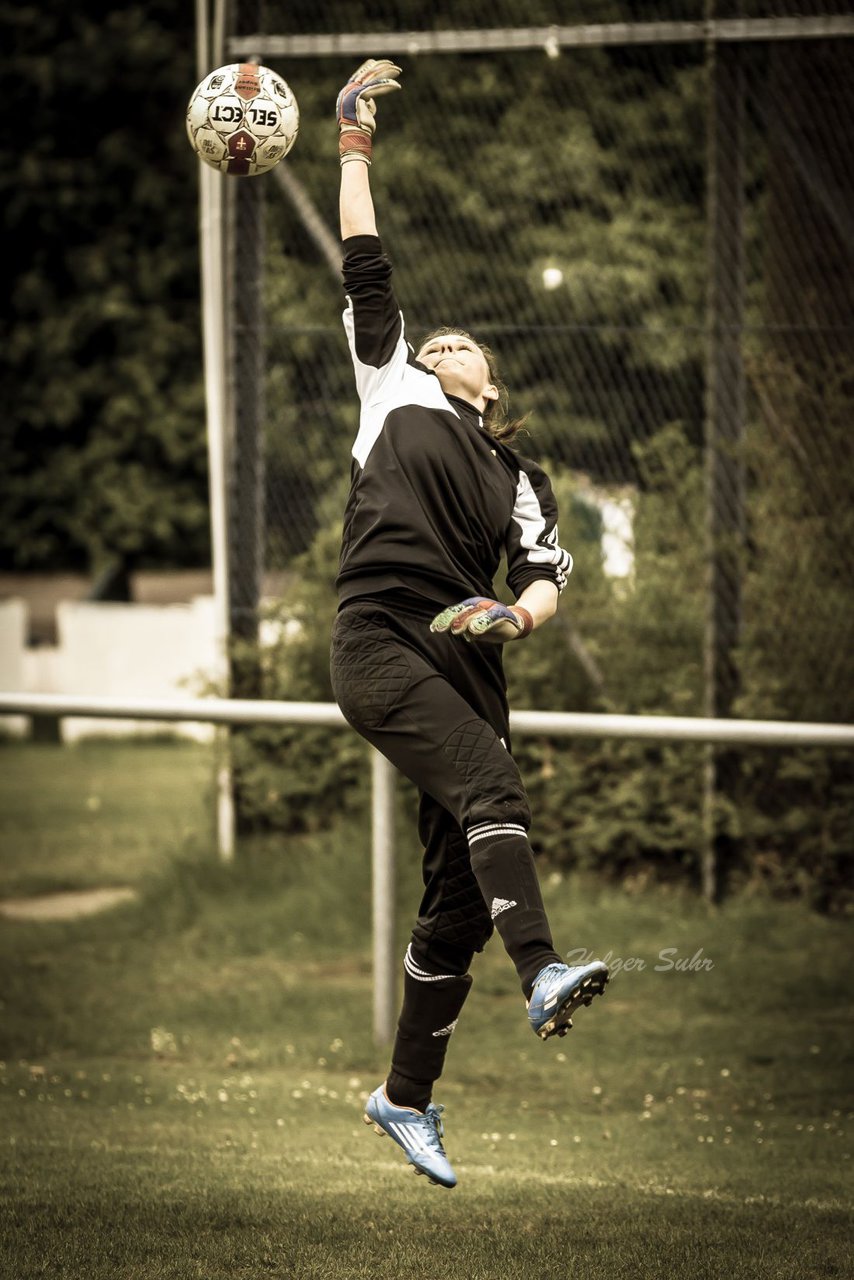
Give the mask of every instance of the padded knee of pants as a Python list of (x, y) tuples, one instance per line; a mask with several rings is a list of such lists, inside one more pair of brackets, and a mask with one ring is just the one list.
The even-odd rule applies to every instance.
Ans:
[(531, 815), (526, 793), (517, 765), (507, 749), (489, 725), (482, 720), (472, 720), (456, 728), (443, 744), (443, 753), (450, 758), (465, 780), (467, 803), (462, 825), (467, 826), (484, 821), (511, 821), (519, 823), (527, 829), (530, 825)]
[[(434, 956), (448, 952), (453, 967), (446, 967), (441, 959), (437, 960), (437, 972), (465, 972), (474, 952), (481, 950), (492, 933), (492, 923), (481, 891), (472, 873), (467, 850), (463, 845), (464, 857), (448, 867), (443, 878), (439, 873), (432, 878), (413, 931), (413, 938), (419, 950)], [(463, 963), (459, 956), (465, 957), (465, 967), (460, 967)]]

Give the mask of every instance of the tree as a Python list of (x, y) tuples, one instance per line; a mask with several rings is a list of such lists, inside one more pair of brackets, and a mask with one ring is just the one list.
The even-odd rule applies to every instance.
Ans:
[(0, 561), (6, 568), (97, 567), (112, 558), (195, 563), (207, 558), (206, 459), (202, 408), (196, 239), (196, 163), (183, 135), (183, 109), (195, 81), (192, 53), (192, 9), (157, 1), (118, 9), (98, 1), (81, 9), (3, 5), (3, 19), (14, 34), (14, 73), (6, 78), (6, 110), (12, 129), (0, 175), (11, 280), (3, 340), (3, 467), (0, 476)]

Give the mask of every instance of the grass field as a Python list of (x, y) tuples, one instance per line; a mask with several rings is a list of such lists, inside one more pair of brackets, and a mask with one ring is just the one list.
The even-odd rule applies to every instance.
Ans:
[[(641, 893), (545, 875), (545, 892), (556, 936), (564, 947), (589, 947), (624, 962), (603, 1000), (580, 1012), (568, 1038), (542, 1045), (529, 1032), (511, 967), (495, 942), (477, 962), (474, 986), (436, 1098), (446, 1104), (446, 1146), (460, 1181), (451, 1193), (411, 1176), (398, 1149), (360, 1124), (362, 1100), (382, 1077), (386, 1055), (371, 1045), (368, 828), (297, 840), (251, 842), (235, 869), (221, 869), (210, 854), (207, 751), (190, 745), (101, 745), (74, 748), (0, 746), (1, 895), (99, 884), (134, 884), (141, 899), (106, 914), (60, 925), (0, 921), (0, 1275), (12, 1277), (149, 1277), (473, 1280), (646, 1277), (840, 1277), (851, 1274), (852, 1061), (850, 975), (854, 958), (849, 923), (815, 916), (799, 906), (744, 898), (712, 913), (688, 893), (649, 889)], [(402, 841), (401, 903), (417, 900), (415, 853), (408, 831)]]

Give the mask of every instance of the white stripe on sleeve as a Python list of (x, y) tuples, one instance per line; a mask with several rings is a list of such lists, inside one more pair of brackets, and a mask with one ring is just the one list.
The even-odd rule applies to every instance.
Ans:
[(556, 570), (557, 584), (562, 591), (573, 565), (572, 555), (558, 544), (558, 533), (556, 524), (546, 533), (546, 520), (536, 493), (526, 472), (520, 469), (518, 480), (516, 498), (512, 518), (520, 530), (520, 543), (529, 563), (553, 566)]

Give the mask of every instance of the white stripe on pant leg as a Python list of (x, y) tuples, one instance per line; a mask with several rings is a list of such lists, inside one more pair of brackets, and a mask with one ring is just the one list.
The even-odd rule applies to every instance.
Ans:
[(416, 980), (427, 982), (438, 981), (453, 975), (432, 974), (416, 965), (411, 954), (411, 943), (404, 957), (404, 968), (409, 975)]
[(497, 838), (509, 835), (527, 837), (527, 831), (521, 825), (511, 824), (495, 825), (483, 830), (475, 830), (474, 834), (470, 831), (467, 836), (470, 848), (475, 842), (489, 838)]
[(496, 826), (504, 826), (508, 825), (521, 827), (521, 823), (509, 820), (493, 819), (471, 824), (466, 830), (468, 835), (489, 829)]
[(467, 838), (474, 836), (483, 834), (493, 830), (508, 828), (522, 832), (526, 834), (526, 829), (521, 823), (508, 820), (493, 820), (493, 821), (478, 823), (467, 828)]
[(404, 959), (404, 967), (407, 973), (415, 980), (425, 982), (434, 982), (457, 976), (449, 974), (432, 974), (416, 965), (411, 955), (411, 943), (407, 949)]

